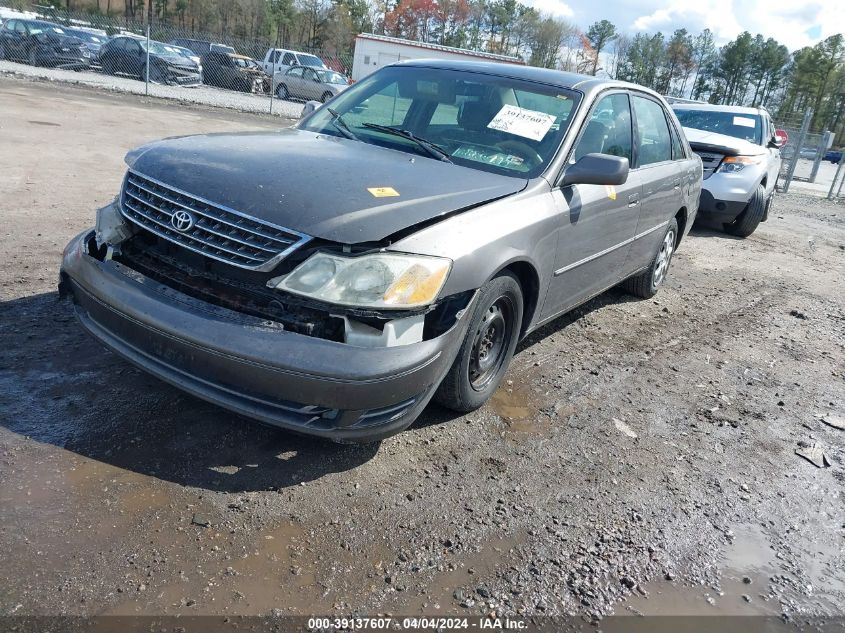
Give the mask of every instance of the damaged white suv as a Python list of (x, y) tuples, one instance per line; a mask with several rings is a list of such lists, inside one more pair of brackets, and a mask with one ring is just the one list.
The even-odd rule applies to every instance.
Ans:
[(703, 183), (698, 216), (699, 220), (719, 225), (728, 233), (744, 238), (752, 234), (761, 222), (767, 220), (776, 189), (776, 184), (781, 165), (780, 149), (787, 138), (775, 129), (769, 114), (765, 109), (734, 106), (724, 106), (697, 103), (693, 104), (672, 104), (692, 149), (701, 158), (703, 166)]

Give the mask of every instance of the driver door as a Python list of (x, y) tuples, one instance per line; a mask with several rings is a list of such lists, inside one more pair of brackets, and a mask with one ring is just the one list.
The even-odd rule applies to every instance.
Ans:
[[(576, 184), (555, 188), (552, 193), (555, 205), (559, 211), (559, 232), (553, 276), (543, 308), (543, 316), (547, 318), (570, 309), (620, 281), (630, 246), (636, 231), (640, 210), (641, 184), (639, 175), (632, 169), (625, 184), (614, 186)], [(600, 153), (632, 159), (633, 135), (629, 96), (626, 92), (614, 92), (601, 97), (593, 108), (582, 129), (570, 160), (570, 165), (586, 154)]]

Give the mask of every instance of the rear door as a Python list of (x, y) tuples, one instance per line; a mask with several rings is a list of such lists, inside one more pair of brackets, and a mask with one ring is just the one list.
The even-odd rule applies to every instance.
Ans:
[(647, 265), (651, 260), (664, 234), (663, 230), (682, 205), (681, 186), (685, 175), (682, 163), (672, 160), (672, 137), (666, 113), (662, 104), (651, 96), (636, 92), (632, 96), (632, 108), (635, 124), (635, 163), (643, 188), (641, 212), (626, 272), (637, 270)]
[(310, 68), (305, 68), (303, 71), (303, 86), (304, 96), (309, 99), (320, 100), (321, 96), (322, 86), (315, 71)]
[(290, 69), (285, 76), (285, 82), (291, 95), (301, 97), (303, 96), (303, 78), (302, 80), (303, 70), (301, 67), (296, 67)]
[[(632, 169), (625, 184), (617, 186), (585, 185), (579, 184), (554, 189), (552, 194), (559, 213), (559, 235), (555, 263), (555, 270), (543, 308), (543, 317), (549, 317), (567, 310), (597, 294), (620, 280), (622, 271), (639, 220), (641, 188), (638, 174)], [(626, 91), (613, 91), (599, 98), (588, 117), (570, 158), (569, 165), (589, 153), (609, 154), (633, 160), (633, 135), (629, 96)]]

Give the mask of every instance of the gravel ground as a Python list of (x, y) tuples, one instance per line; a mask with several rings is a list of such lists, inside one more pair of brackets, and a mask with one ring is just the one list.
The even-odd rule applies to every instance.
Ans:
[[(221, 111), (197, 110), (71, 87), (56, 94), (50, 85), (0, 77), (0, 173), (3, 177), (0, 285), (0, 555), (0, 614), (411, 614), (572, 614), (596, 620), (612, 613), (776, 614), (786, 617), (845, 615), (845, 502), (845, 432), (829, 425), (845, 417), (845, 209), (815, 197), (781, 196), (769, 221), (746, 241), (698, 228), (681, 244), (664, 290), (652, 301), (636, 301), (614, 289), (543, 329), (521, 345), (503, 387), (485, 408), (463, 417), (432, 405), (410, 430), (374, 446), (340, 446), (278, 432), (194, 399), (136, 370), (86, 337), (54, 289), (61, 252), (70, 237), (93, 222), (93, 210), (118, 192), (124, 151), (155, 136), (272, 127), (273, 120)], [(794, 452), (813, 443), (824, 449), (831, 467), (818, 468)]]
[[(14, 77), (97, 88), (113, 92), (145, 96), (146, 82), (123, 76), (115, 76), (93, 71), (78, 72), (62, 69), (39, 67), (3, 60), (0, 64), (0, 75), (10, 75)], [(261, 114), (270, 114), (270, 96), (243, 93), (205, 85), (188, 87), (149, 84), (149, 96), (181, 102)], [(303, 102), (290, 101), (272, 98), (272, 114), (286, 118), (298, 119), (303, 107)]]

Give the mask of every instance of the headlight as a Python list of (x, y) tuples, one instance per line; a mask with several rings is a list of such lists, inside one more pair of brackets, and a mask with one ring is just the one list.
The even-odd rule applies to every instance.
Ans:
[(331, 303), (365, 308), (410, 308), (428, 305), (436, 299), (445, 282), (451, 267), (451, 260), (443, 258), (389, 253), (382, 253), (352, 257), (339, 256), (325, 253), (316, 253), (287, 275), (274, 278), (267, 282), (267, 286)]
[(735, 173), (741, 171), (747, 165), (753, 165), (763, 163), (763, 156), (746, 156), (740, 155), (738, 156), (726, 156), (718, 168), (718, 171), (725, 173)]

